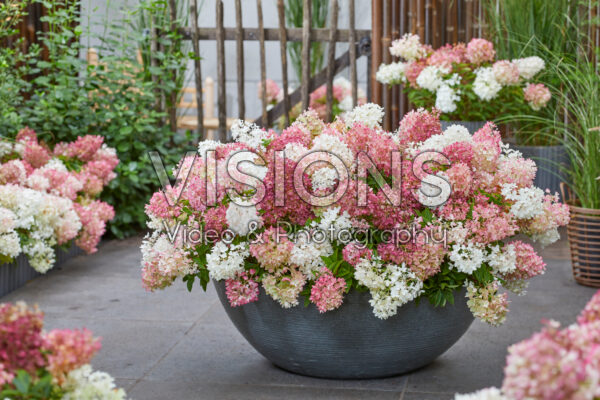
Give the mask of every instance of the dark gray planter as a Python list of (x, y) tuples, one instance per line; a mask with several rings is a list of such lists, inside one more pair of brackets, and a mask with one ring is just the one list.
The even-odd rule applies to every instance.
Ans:
[(480, 129), (486, 124), (486, 121), (440, 121), (442, 129), (443, 131), (447, 128), (452, 125), (459, 125), (464, 127), (467, 128), (470, 133), (473, 134)]
[(369, 304), (370, 294), (351, 291), (344, 299), (344, 303), (339, 309), (320, 314), (314, 305), (305, 307), (301, 304), (291, 309), (284, 309), (261, 290), (259, 301), (238, 307), (231, 308), (225, 293), (225, 282), (214, 282), (220, 299), (229, 317), (239, 331), (254, 348), (275, 365), (292, 372), (316, 377), (340, 379), (381, 378), (405, 373), (427, 365), (446, 351), (466, 332), (473, 320), (473, 316), (467, 307), (464, 288), (455, 295), (455, 305), (448, 305), (443, 308), (435, 308), (424, 298), (418, 306), (412, 301), (399, 309), (398, 314), (384, 321), (375, 317)]
[(525, 158), (529, 158), (535, 161), (538, 168), (534, 182), (534, 185), (545, 190), (546, 188), (550, 189), (551, 193), (560, 193), (560, 182), (567, 182), (564, 170), (570, 163), (568, 155), (564, 146), (527, 146), (511, 145), (511, 147), (521, 152)]
[[(13, 263), (0, 265), (0, 297), (1, 297), (21, 287), (34, 278), (41, 275), (41, 274), (31, 267), (25, 255), (20, 255)], [(58, 267), (71, 258), (77, 255), (85, 253), (75, 245), (71, 245), (71, 247), (66, 251), (59, 249), (56, 250), (56, 262), (53, 268), (49, 272)]]

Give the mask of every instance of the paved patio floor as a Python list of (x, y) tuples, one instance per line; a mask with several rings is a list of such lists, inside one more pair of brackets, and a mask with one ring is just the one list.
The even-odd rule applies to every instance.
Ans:
[(230, 399), (235, 400), (282, 399), (361, 399), (430, 400), (452, 399), (455, 392), (466, 392), (501, 383), (507, 346), (529, 336), (539, 328), (541, 318), (553, 318), (565, 324), (573, 323), (576, 316), (595, 290), (575, 284), (571, 275), (567, 246), (564, 240), (541, 252), (549, 266), (546, 275), (534, 279), (526, 296), (512, 296), (508, 320), (501, 328), (494, 328), (475, 321), (465, 336), (452, 348), (432, 364), (409, 375), (379, 380), (338, 381), (309, 378), (288, 373), (273, 366), (247, 344), (228, 319), (212, 287), (204, 294), (198, 287), (190, 294), (182, 283), (157, 293), (146, 293), (141, 286), (139, 268), (140, 260), (139, 237), (126, 240), (105, 242), (96, 255), (75, 257), (61, 268), (32, 281), (24, 287), (2, 298), (0, 302), (23, 300), (38, 304), (45, 313), (46, 329), (87, 327), (102, 338), (103, 347), (93, 362), (94, 368), (111, 373), (134, 400)]

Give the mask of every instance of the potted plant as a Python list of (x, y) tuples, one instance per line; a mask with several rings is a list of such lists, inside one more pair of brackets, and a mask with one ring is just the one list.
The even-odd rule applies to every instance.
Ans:
[(380, 125), (383, 113), (378, 105), (365, 104), (326, 125), (313, 110), (306, 112), (278, 136), (241, 120), (231, 128), (235, 143), (201, 142), (198, 157), (187, 157), (177, 168), (178, 183), (154, 194), (146, 209), (153, 232), (143, 241), (142, 281), (148, 290), (163, 289), (180, 277), (191, 289), (198, 280), (204, 289), (212, 279), (230, 319), (249, 342), (270, 361), (287, 370), (313, 376), (335, 378), (370, 378), (399, 374), (424, 366), (448, 349), (469, 327), (474, 316), (495, 326), (503, 322), (507, 312), (507, 295), (501, 288), (521, 293), (531, 278), (544, 272), (545, 264), (530, 245), (510, 238), (521, 232), (546, 245), (558, 238), (557, 228), (568, 223), (568, 208), (532, 185), (536, 164), (517, 155), (501, 143), (500, 134), (491, 122), (472, 135), (464, 127), (454, 126), (443, 132), (437, 114), (422, 110), (407, 113), (396, 133), (385, 132)]
[(492, 43), (482, 38), (474, 38), (467, 45), (460, 43), (452, 45), (448, 44), (434, 51), (430, 46), (421, 44), (417, 35), (407, 33), (401, 38), (394, 41), (389, 50), (392, 55), (403, 60), (389, 64), (381, 64), (375, 76), (379, 82), (389, 85), (400, 84), (413, 105), (431, 110), (434, 107), (440, 110), (443, 128), (453, 124), (459, 124), (467, 127), (472, 134), (484, 125), (486, 121), (494, 120), (499, 116), (519, 112), (530, 112), (544, 107), (550, 98), (550, 94), (543, 84), (534, 84), (531, 79), (546, 67), (544, 61), (538, 57), (529, 57), (510, 60), (495, 60), (496, 53)]

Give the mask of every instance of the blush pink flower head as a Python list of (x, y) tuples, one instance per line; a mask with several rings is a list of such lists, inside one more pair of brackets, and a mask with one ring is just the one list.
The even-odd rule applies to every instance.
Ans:
[[(281, 100), (283, 96), (282, 90), (275, 81), (271, 79), (267, 79), (265, 83), (266, 90), (265, 94), (267, 103), (275, 103)], [(262, 99), (263, 88), (261, 82), (258, 85), (258, 99)]]
[(513, 85), (519, 83), (519, 70), (517, 65), (507, 60), (502, 60), (494, 63), (492, 67), (494, 76), (497, 81), (501, 84), (506, 85)]
[(60, 384), (63, 382), (69, 372), (89, 363), (96, 353), (101, 349), (100, 338), (94, 338), (91, 332), (87, 329), (79, 330), (66, 330), (54, 330), (45, 335), (45, 349), (49, 352), (48, 357), (48, 369), (52, 374), (54, 379)]
[(479, 65), (484, 63), (493, 61), (496, 53), (492, 43), (484, 39), (480, 38), (473, 38), (467, 45), (466, 53), (466, 57), (469, 62)]
[(533, 110), (539, 110), (545, 107), (551, 98), (551, 94), (548, 88), (542, 84), (535, 84), (529, 83), (524, 89), (524, 98), (529, 104)]
[(331, 271), (326, 268), (321, 268), (320, 275), (311, 289), (310, 301), (316, 305), (320, 313), (333, 310), (340, 307), (343, 302), (343, 295), (346, 288), (346, 281), (342, 278), (337, 278), (332, 275)]

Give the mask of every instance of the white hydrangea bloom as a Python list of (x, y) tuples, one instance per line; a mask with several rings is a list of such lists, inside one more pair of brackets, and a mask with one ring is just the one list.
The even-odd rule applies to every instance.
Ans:
[(438, 89), (436, 95), (436, 100), (435, 107), (439, 109), (442, 113), (451, 113), (456, 111), (457, 107), (457, 102), (460, 101), (460, 97), (455, 89), (444, 83)]
[(545, 68), (545, 63), (543, 59), (537, 56), (528, 57), (512, 60), (512, 62), (516, 64), (519, 71), (519, 75), (522, 80), (528, 80), (534, 77), (534, 76)]
[(326, 233), (329, 239), (339, 241), (349, 239), (342, 237), (347, 235), (345, 234), (341, 234), (342, 231), (346, 232), (350, 232), (352, 225), (351, 218), (347, 211), (345, 211), (340, 215), (340, 206), (327, 209), (323, 214), (319, 223), (318, 228)]
[(231, 125), (231, 132), (233, 140), (237, 142), (246, 144), (252, 148), (264, 151), (265, 149), (263, 141), (267, 138), (267, 132), (256, 125), (252, 123), (238, 119)]
[(311, 177), (313, 190), (328, 189), (334, 187), (338, 178), (338, 175), (336, 169), (328, 167), (324, 167), (317, 170), (313, 173)]
[(391, 55), (405, 59), (407, 61), (413, 61), (419, 59), (427, 55), (427, 49), (421, 44), (419, 36), (415, 34), (406, 33), (403, 37), (392, 42), (392, 44), (389, 50)]
[(382, 107), (373, 103), (369, 103), (355, 107), (353, 110), (348, 112), (343, 115), (343, 118), (347, 126), (350, 127), (355, 123), (361, 123), (366, 126), (373, 128), (381, 128), (381, 122), (384, 116), (384, 111)]
[(421, 72), (417, 78), (416, 82), (420, 87), (435, 93), (439, 87), (443, 84), (443, 75), (449, 72), (448, 70), (437, 66), (426, 66)]
[(516, 184), (504, 184), (501, 189), (501, 193), (504, 198), (508, 200), (514, 201), (514, 203), (511, 207), (510, 213), (519, 219), (527, 219), (532, 218), (545, 212), (543, 206), (544, 192), (542, 189), (535, 187), (529, 187), (517, 189)]
[(418, 151), (431, 150), (441, 152), (446, 147), (454, 143), (463, 142), (469, 142), (473, 139), (467, 128), (459, 125), (451, 125), (440, 135), (433, 135), (418, 146)]
[(510, 274), (516, 270), (516, 254), (515, 250), (514, 245), (510, 244), (502, 248), (497, 245), (491, 247), (491, 252), (487, 255), (486, 260), (487, 262), (494, 271), (494, 272), (502, 274)]
[(326, 266), (321, 257), (326, 257), (333, 254), (333, 249), (331, 244), (328, 239), (327, 235), (324, 231), (322, 237), (313, 237), (309, 231), (303, 230), (299, 230), (292, 239), (294, 244), (290, 257), (290, 263), (299, 266), (302, 273), (309, 277), (313, 277), (315, 272)]
[(415, 299), (422, 293), (423, 283), (411, 270), (404, 265), (400, 266), (393, 264), (381, 264), (380, 260), (374, 257), (373, 260), (361, 259), (359, 263), (355, 266), (355, 278), (363, 285), (370, 289), (371, 297), (370, 304), (373, 308), (374, 315), (382, 319), (386, 319), (396, 314), (399, 307)]
[(493, 69), (490, 67), (482, 67), (475, 70), (476, 77), (473, 84), (473, 91), (481, 100), (488, 101), (494, 99), (502, 88), (501, 84), (497, 82), (493, 73)]
[(349, 168), (354, 162), (354, 155), (350, 148), (339, 137), (327, 134), (322, 134), (314, 138), (312, 147), (310, 151), (325, 151), (331, 153), (340, 158), (345, 165)]
[(63, 172), (67, 172), (68, 170), (67, 168), (61, 160), (57, 158), (51, 158), (45, 165), (40, 168), (42, 170), (55, 170)]
[(451, 263), (451, 267), (459, 271), (467, 274), (471, 274), (480, 267), (486, 259), (483, 248), (480, 244), (472, 242), (459, 245), (454, 245), (449, 255)]
[(250, 231), (259, 227), (262, 223), (262, 219), (258, 214), (255, 203), (248, 199), (237, 199), (231, 201), (226, 212), (226, 219), (229, 228), (239, 236), (246, 236)]
[(124, 390), (116, 387), (114, 380), (109, 374), (99, 371), (93, 371), (90, 365), (85, 365), (69, 372), (61, 388), (66, 391), (62, 400), (123, 400), (127, 397)]
[(0, 234), (11, 232), (15, 227), (17, 217), (14, 212), (9, 209), (0, 206)]
[(456, 394), (454, 400), (510, 400), (504, 396), (500, 390), (494, 387), (486, 388), (470, 394)]
[(13, 152), (13, 145), (12, 143), (5, 140), (1, 140), (0, 138), (0, 158), (2, 158), (7, 155)]
[(249, 256), (249, 249), (247, 243), (228, 245), (221, 241), (216, 243), (206, 257), (207, 261), (207, 268), (209, 271), (211, 278), (216, 280), (233, 279), (238, 272), (243, 272), (245, 258)]
[(25, 245), (23, 251), (27, 256), (30, 264), (36, 271), (43, 274), (44, 273), (51, 269), (55, 262), (55, 252), (52, 246), (41, 240)]
[(205, 158), (208, 151), (213, 151), (220, 147), (222, 143), (217, 141), (211, 140), (203, 140), (205, 141), (201, 141), (198, 145), (198, 153), (200, 157)]
[(287, 144), (286, 145), (283, 150), (286, 159), (289, 159), (297, 163), (305, 154), (309, 152), (308, 148), (301, 144), (292, 142)]
[(22, 251), (19, 237), (17, 233), (13, 231), (8, 233), (0, 234), (0, 255), (6, 256), (13, 259), (17, 257)]
[(542, 247), (545, 247), (553, 243), (554, 243), (560, 239), (560, 235), (557, 228), (553, 228), (548, 230), (541, 233), (536, 233), (532, 235), (532, 240), (535, 242), (539, 242)]
[(406, 77), (405, 72), (408, 64), (401, 62), (394, 62), (389, 64), (382, 64), (380, 65), (376, 74), (376, 78), (380, 83), (388, 85), (397, 84), (406, 82)]

